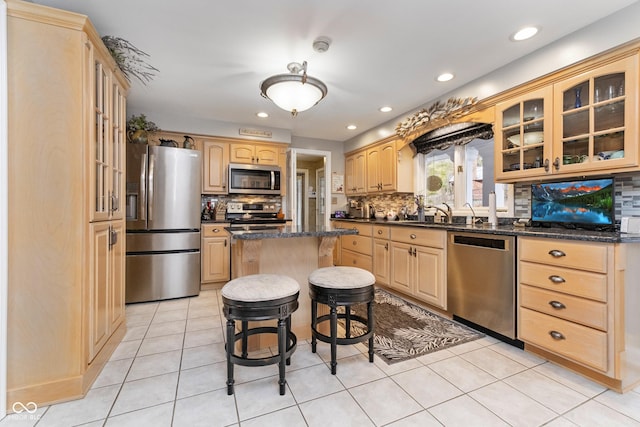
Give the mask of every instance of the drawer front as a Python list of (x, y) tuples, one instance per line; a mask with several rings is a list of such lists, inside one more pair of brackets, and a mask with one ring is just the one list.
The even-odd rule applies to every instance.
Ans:
[(519, 273), (520, 283), (539, 287), (568, 294), (592, 299), (603, 302), (607, 302), (607, 275), (544, 265), (525, 262), (519, 262)]
[[(577, 362), (604, 372), (608, 371), (607, 350), (607, 333), (551, 316), (523, 308), (519, 308), (520, 322), (519, 339), (538, 346)], [(551, 336), (551, 332), (562, 334), (561, 338), (555, 339)]]
[(340, 228), (347, 229), (354, 229), (358, 231), (358, 235), (363, 236), (372, 236), (372, 225), (368, 224), (353, 222), (344, 222), (340, 224)]
[(434, 230), (421, 228), (405, 227), (393, 227), (390, 231), (391, 240), (410, 244), (438, 248), (444, 248), (446, 244), (446, 230)]
[(341, 237), (342, 251), (347, 250), (357, 252), (365, 255), (372, 256), (372, 238), (359, 235), (346, 235)]
[(228, 232), (224, 229), (230, 225), (228, 224), (224, 224), (212, 224), (202, 225), (202, 237), (223, 237), (228, 235)]
[(527, 308), (581, 324), (587, 326), (596, 328), (606, 332), (607, 328), (607, 305), (603, 303), (563, 294), (529, 286), (523, 285), (520, 288), (520, 305)]
[(390, 234), (389, 227), (384, 226), (374, 225), (373, 228), (373, 236), (374, 238), (385, 239), (389, 239)]
[(520, 238), (520, 260), (535, 262), (564, 267), (573, 268), (596, 272), (607, 273), (607, 261), (608, 245), (590, 242), (579, 242), (559, 240), (524, 238)]
[(341, 258), (342, 263), (341, 265), (361, 268), (371, 272), (373, 271), (373, 267), (372, 256), (359, 253), (343, 249), (341, 254)]

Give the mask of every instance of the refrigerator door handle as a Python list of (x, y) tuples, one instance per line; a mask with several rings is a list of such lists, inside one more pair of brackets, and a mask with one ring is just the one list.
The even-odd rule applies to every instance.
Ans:
[(151, 154), (149, 156), (149, 165), (148, 184), (149, 182), (148, 191), (148, 220), (151, 221), (153, 220), (153, 214), (154, 190), (154, 177), (155, 159), (155, 155)]
[(142, 155), (140, 171), (140, 194), (141, 196), (138, 202), (140, 205), (140, 220), (146, 220), (146, 179), (147, 157), (146, 153)]

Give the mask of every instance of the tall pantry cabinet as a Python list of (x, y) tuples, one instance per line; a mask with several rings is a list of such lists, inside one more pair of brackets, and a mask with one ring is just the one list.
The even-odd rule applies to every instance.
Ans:
[(22, 1), (6, 0), (8, 8), (8, 42), (9, 230), (7, 396), (9, 409), (16, 402), (34, 402), (39, 405), (80, 397), (86, 393), (124, 334), (124, 180), (125, 108), (128, 85), (87, 17)]

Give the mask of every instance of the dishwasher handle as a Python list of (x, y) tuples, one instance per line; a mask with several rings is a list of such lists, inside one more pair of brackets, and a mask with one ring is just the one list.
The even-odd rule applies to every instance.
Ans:
[(508, 239), (494, 238), (489, 238), (472, 236), (464, 235), (459, 235), (453, 234), (453, 243), (455, 244), (486, 248), (493, 249), (505, 250), (509, 250), (508, 243)]

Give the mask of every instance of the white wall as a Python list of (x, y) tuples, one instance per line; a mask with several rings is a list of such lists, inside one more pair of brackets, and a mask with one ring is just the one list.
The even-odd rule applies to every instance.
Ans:
[(534, 79), (640, 37), (640, 1), (593, 24), (577, 31), (519, 60), (513, 62), (468, 84), (455, 89), (439, 98), (433, 99), (414, 110), (402, 114), (345, 142), (345, 152), (359, 148), (394, 134), (396, 125), (409, 117), (422, 108), (426, 108), (439, 99), (447, 99), (451, 97), (476, 97), (483, 99), (497, 94), (518, 85)]

